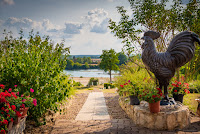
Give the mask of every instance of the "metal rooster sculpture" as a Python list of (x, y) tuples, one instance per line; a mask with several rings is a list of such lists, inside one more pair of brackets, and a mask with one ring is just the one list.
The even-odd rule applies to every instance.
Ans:
[(197, 34), (187, 31), (182, 32), (175, 36), (170, 43), (168, 48), (167, 48), (166, 52), (161, 53), (157, 52), (154, 43), (153, 39), (154, 40), (160, 37), (160, 33), (153, 31), (147, 31), (142, 38), (145, 42), (142, 44), (141, 48), (143, 49), (142, 54), (142, 60), (145, 65), (150, 71), (154, 73), (155, 77), (158, 79), (159, 83), (159, 89), (163, 89), (164, 86), (164, 100), (168, 102), (169, 102), (168, 93), (167, 88), (171, 79), (174, 75), (176, 69), (182, 66), (191, 60), (194, 55), (195, 49), (194, 41), (195, 43), (195, 41), (199, 43), (200, 45), (200, 40)]

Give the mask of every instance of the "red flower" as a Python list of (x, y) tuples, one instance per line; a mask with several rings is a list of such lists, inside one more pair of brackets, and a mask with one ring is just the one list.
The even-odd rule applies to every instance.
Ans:
[(11, 118), (11, 122), (14, 122), (13, 118)]
[(1, 134), (6, 134), (6, 131), (5, 130), (1, 130)]
[(16, 113), (17, 117), (21, 117), (22, 116), (19, 111), (16, 111)]
[(3, 123), (2, 121), (3, 124), (8, 125), (8, 121), (4, 119)]
[(174, 92), (177, 92), (177, 90), (174, 90)]
[(13, 104), (11, 107), (12, 110), (15, 110), (16, 108), (15, 104), (14, 106)]
[(156, 96), (154, 95), (151, 96), (154, 98), (156, 98)]
[(162, 92), (160, 88), (158, 88), (156, 89), (160, 91), (158, 92)]
[(2, 106), (1, 110), (5, 111), (5, 108), (3, 107)]
[(123, 85), (119, 85), (122, 87), (123, 89)]
[(19, 107), (24, 108), (25, 108), (25, 104), (23, 104)]
[(5, 85), (1, 84), (0, 83), (0, 88), (4, 89), (5, 87)]

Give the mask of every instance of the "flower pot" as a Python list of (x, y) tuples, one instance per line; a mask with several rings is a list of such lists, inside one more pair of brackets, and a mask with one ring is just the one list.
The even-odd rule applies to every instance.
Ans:
[(183, 96), (185, 95), (181, 94), (173, 94), (173, 97), (175, 101), (179, 101), (179, 102), (183, 103)]
[(140, 105), (140, 100), (139, 102), (138, 96), (132, 95), (128, 97), (130, 98), (130, 105)]
[(195, 99), (198, 103), (197, 109), (197, 113), (200, 117), (200, 99)]
[(14, 124), (18, 124), (20, 122), (21, 118), (21, 115), (19, 118), (18, 116), (14, 122)]
[(12, 120), (11, 123), (10, 121), (7, 127), (9, 132), (12, 128), (13, 124)]
[(151, 113), (156, 113), (160, 112), (160, 101), (153, 103), (149, 103), (149, 108)]

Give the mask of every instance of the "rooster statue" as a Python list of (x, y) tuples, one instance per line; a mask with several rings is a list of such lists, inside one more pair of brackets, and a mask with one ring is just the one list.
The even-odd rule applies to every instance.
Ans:
[(167, 88), (171, 79), (174, 75), (176, 69), (182, 66), (191, 60), (194, 55), (195, 49), (194, 41), (195, 43), (195, 41), (199, 43), (200, 45), (200, 40), (197, 34), (187, 31), (182, 32), (175, 36), (170, 43), (166, 51), (166, 52), (161, 53), (156, 51), (155, 45), (153, 40), (154, 40), (160, 37), (160, 33), (153, 31), (146, 31), (143, 38), (144, 42), (141, 47), (142, 49), (142, 60), (145, 65), (150, 71), (154, 73), (155, 77), (158, 79), (159, 83), (159, 89), (163, 89), (164, 86), (164, 101), (165, 101), (162, 105), (169, 105), (170, 101), (168, 97), (168, 93)]

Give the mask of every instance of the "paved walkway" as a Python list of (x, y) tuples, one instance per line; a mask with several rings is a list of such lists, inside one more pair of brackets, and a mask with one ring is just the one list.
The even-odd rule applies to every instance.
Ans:
[(62, 119), (56, 120), (55, 124), (52, 131), (51, 130), (51, 134), (200, 134), (200, 118), (194, 118), (190, 128), (186, 130), (174, 132), (166, 131), (161, 131), (151, 130), (146, 128), (142, 128), (137, 126), (133, 123), (131, 119), (110, 119), (107, 110), (104, 97), (102, 92), (94, 92), (90, 93), (85, 103), (77, 116), (75, 120), (70, 120)]
[(103, 92), (93, 92), (91, 93), (90, 93), (85, 103), (77, 116), (75, 120), (84, 120), (82, 121), (91, 120), (110, 120), (110, 117), (108, 113), (104, 97)]

